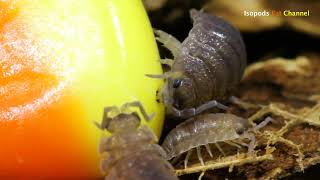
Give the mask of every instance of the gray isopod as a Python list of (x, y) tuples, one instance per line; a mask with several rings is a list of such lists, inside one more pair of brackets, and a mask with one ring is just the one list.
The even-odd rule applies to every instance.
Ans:
[(189, 117), (200, 113), (205, 110), (215, 107), (222, 109), (228, 108), (217, 101), (224, 99), (225, 94), (239, 83), (242, 78), (246, 64), (246, 53), (245, 46), (240, 33), (237, 29), (224, 20), (206, 13), (192, 9), (190, 12), (191, 19), (193, 20), (193, 27), (190, 31), (188, 37), (181, 43), (174, 37), (160, 30), (155, 30), (155, 34), (158, 35), (157, 40), (161, 42), (167, 48), (172, 52), (175, 60), (166, 59), (162, 59), (161, 63), (169, 65), (172, 69), (163, 75), (147, 75), (150, 77), (166, 78), (165, 84), (158, 94), (160, 95), (159, 99), (163, 101), (169, 113), (179, 117)]
[[(203, 160), (201, 156), (200, 147), (204, 146), (208, 152), (211, 157), (212, 155), (209, 144), (215, 144), (218, 149), (224, 154), (222, 149), (218, 143), (225, 143), (239, 147), (241, 145), (248, 146), (249, 152), (253, 152), (255, 140), (254, 134), (249, 132), (249, 131), (253, 132), (263, 127), (273, 119), (267, 118), (258, 125), (250, 129), (249, 120), (230, 114), (218, 113), (216, 114), (205, 114), (196, 116), (189, 119), (180, 124), (169, 133), (164, 140), (162, 146), (168, 156), (165, 158), (169, 160), (182, 154), (188, 152), (185, 159), (185, 168), (187, 165), (188, 159), (193, 148), (197, 150), (197, 154), (201, 164), (204, 164)], [(250, 143), (248, 145), (242, 142), (241, 139), (245, 139), (250, 139)]]
[(103, 120), (101, 124), (96, 125), (103, 130), (109, 131), (112, 135), (108, 137), (103, 137), (100, 143), (100, 148), (99, 146), (100, 153), (104, 155), (101, 164), (101, 169), (106, 175), (105, 180), (112, 180), (116, 179), (129, 180), (133, 179), (146, 180), (178, 180), (178, 178), (174, 175), (173, 168), (170, 163), (165, 160), (166, 154), (164, 150), (157, 143), (157, 138), (151, 130), (146, 126), (141, 126), (139, 129), (140, 123), (140, 119), (137, 113), (128, 111), (129, 107), (138, 107), (146, 120), (150, 120), (152, 116), (148, 116), (140, 102), (132, 102), (123, 105), (120, 109), (117, 107), (113, 106), (105, 108)]

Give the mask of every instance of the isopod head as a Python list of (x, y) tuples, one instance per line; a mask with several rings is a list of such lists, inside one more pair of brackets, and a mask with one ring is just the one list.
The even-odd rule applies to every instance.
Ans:
[(127, 130), (131, 129), (134, 130), (138, 128), (140, 124), (140, 119), (137, 113), (126, 114), (122, 113), (112, 118), (108, 118), (107, 121), (106, 129), (111, 133), (119, 132), (123, 130)]
[(195, 85), (192, 79), (191, 79), (186, 76), (182, 75), (179, 77), (168, 79), (168, 83), (167, 85), (170, 92), (171, 89), (172, 97), (171, 95), (173, 103), (172, 101), (173, 106), (179, 109), (185, 108), (190, 104), (191, 104), (196, 101)]
[(234, 122), (234, 128), (238, 134), (242, 134), (244, 132), (249, 129), (250, 125), (248, 119), (246, 119), (239, 117), (235, 116), (234, 118), (236, 118)]

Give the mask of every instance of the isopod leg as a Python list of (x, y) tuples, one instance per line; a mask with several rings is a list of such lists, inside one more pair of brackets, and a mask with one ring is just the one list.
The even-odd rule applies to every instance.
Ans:
[(244, 138), (248, 138), (250, 141), (249, 145), (248, 146), (248, 151), (251, 155), (254, 151), (256, 143), (256, 139), (254, 134), (250, 133), (245, 133), (242, 135)]
[(271, 122), (275, 122), (275, 120), (270, 117), (267, 117), (266, 119), (257, 125), (253, 127), (253, 131), (257, 131), (262, 128), (266, 126), (267, 124)]
[(223, 150), (218, 143), (214, 143), (217, 148), (223, 155), (223, 156), (227, 156), (226, 155)]
[(241, 146), (231, 141), (225, 141), (225, 143), (230, 145), (233, 146), (238, 147), (236, 148), (241, 149)]
[(121, 111), (124, 111), (131, 107), (138, 107), (140, 111), (145, 119), (145, 120), (149, 121), (154, 117), (155, 113), (153, 113), (149, 115), (148, 115), (141, 102), (139, 101), (132, 101), (134, 102), (125, 103), (123, 106), (122, 104)]
[(187, 109), (179, 110), (172, 106), (171, 106), (167, 107), (167, 109), (169, 114), (173, 114), (174, 116), (184, 118), (188, 118), (193, 116), (196, 115), (195, 110), (195, 108), (191, 108)]
[(254, 151), (256, 140), (255, 136), (252, 134), (250, 136), (250, 142), (248, 147), (248, 151), (249, 153), (253, 153)]
[(166, 72), (163, 74), (146, 74), (144, 75), (150, 78), (164, 79), (168, 79), (169, 77), (174, 78), (180, 77), (182, 74), (181, 72)]
[(232, 143), (242, 146), (248, 147), (248, 144), (244, 142), (240, 141), (242, 140), (240, 139), (236, 141), (235, 140), (231, 140)]
[(198, 147), (196, 147), (197, 155), (200, 162), (203, 167), (204, 163), (203, 159), (201, 155), (201, 151), (200, 146)]
[(120, 111), (118, 107), (114, 106), (108, 106), (110, 107), (105, 107), (104, 110), (103, 118), (101, 124), (100, 124), (96, 122), (93, 123), (99, 128), (103, 130), (104, 129), (107, 127), (109, 122), (110, 122), (111, 118), (108, 116), (110, 112), (117, 113), (117, 114), (121, 112)]
[(168, 58), (164, 59), (160, 59), (160, 63), (166, 65), (167, 65), (171, 68), (173, 64), (174, 60), (170, 59), (166, 59)]
[(205, 147), (211, 158), (212, 156), (213, 158), (213, 155), (210, 148), (209, 144), (206, 144)]
[(155, 38), (160, 42), (168, 49), (169, 49), (174, 57), (178, 57), (177, 56), (181, 48), (181, 42), (171, 35), (163, 31), (159, 30), (154, 30), (154, 32), (158, 37)]
[(238, 106), (243, 109), (247, 110), (250, 109), (254, 109), (259, 108), (259, 105), (257, 105), (250, 103), (244, 101), (234, 96), (230, 96), (232, 97), (229, 97), (229, 101), (234, 104)]
[(220, 103), (215, 100), (212, 100), (196, 108), (191, 108), (180, 110), (177, 109), (173, 107), (171, 108), (174, 115), (178, 117), (186, 118), (197, 115), (209, 109), (216, 107), (223, 110), (227, 110), (228, 108), (228, 107)]
[(193, 150), (194, 149), (190, 149), (187, 153), (187, 154), (184, 161), (184, 166), (186, 170), (187, 166), (188, 160)]
[(215, 100), (211, 100), (213, 101), (210, 101), (202, 105), (197, 108), (196, 107), (195, 113), (198, 114), (206, 110), (216, 107), (223, 110), (227, 110), (228, 108), (228, 107), (220, 103)]

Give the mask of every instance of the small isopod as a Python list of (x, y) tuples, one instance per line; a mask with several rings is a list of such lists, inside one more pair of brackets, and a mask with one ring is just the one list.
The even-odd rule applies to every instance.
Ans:
[(129, 112), (129, 108), (134, 107), (138, 107), (146, 120), (150, 120), (153, 116), (148, 116), (140, 102), (136, 101), (135, 102), (127, 103), (120, 108), (116, 107), (117, 106), (106, 107), (104, 111), (104, 115), (102, 123), (96, 125), (101, 129), (109, 131), (112, 135), (108, 137), (103, 137), (100, 143), (99, 151), (103, 156), (101, 163), (101, 169), (106, 175), (105, 180), (113, 180), (117, 179), (128, 180), (134, 179), (145, 180), (179, 180), (173, 173), (173, 168), (170, 163), (165, 160), (166, 154), (164, 150), (157, 143), (157, 138), (150, 128), (146, 126), (141, 126), (139, 129), (140, 123), (140, 118), (136, 112)]
[(192, 9), (190, 12), (191, 19), (193, 20), (193, 27), (190, 31), (188, 37), (181, 43), (174, 37), (160, 30), (155, 30), (155, 34), (159, 36), (156, 39), (172, 52), (175, 60), (167, 59), (161, 59), (161, 63), (169, 65), (172, 69), (163, 75), (146, 75), (155, 78), (166, 78), (165, 84), (158, 94), (165, 105), (169, 113), (179, 117), (189, 117), (200, 113), (208, 109), (215, 107), (222, 109), (228, 108), (217, 101), (224, 99), (225, 94), (237, 85), (242, 78), (247, 62), (245, 46), (240, 33), (237, 29), (224, 20), (206, 13)]
[[(209, 144), (215, 144), (222, 154), (224, 154), (224, 152), (218, 143), (225, 143), (239, 147), (244, 146), (248, 146), (249, 152), (253, 152), (255, 141), (255, 135), (248, 130), (255, 131), (265, 126), (269, 122), (273, 120), (271, 118), (267, 118), (257, 126), (250, 128), (249, 121), (246, 119), (231, 114), (219, 113), (214, 114), (206, 114), (195, 116), (187, 120), (180, 124), (167, 135), (163, 142), (162, 146), (165, 151), (167, 155), (166, 159), (169, 160), (182, 154), (188, 152), (185, 159), (184, 164), (186, 168), (188, 160), (192, 149), (196, 149), (198, 158), (203, 166), (204, 163), (201, 154), (200, 150), (201, 145), (205, 147), (211, 157), (212, 157), (212, 152), (210, 148)], [(241, 141), (241, 139), (249, 139), (250, 141), (249, 145), (248, 145)]]

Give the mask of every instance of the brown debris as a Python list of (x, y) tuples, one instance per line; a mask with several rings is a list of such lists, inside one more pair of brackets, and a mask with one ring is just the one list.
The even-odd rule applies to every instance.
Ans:
[[(271, 83), (282, 87), (284, 96), (300, 99), (306, 99), (306, 96), (309, 96), (310, 100), (316, 100), (320, 93), (320, 81), (315, 81), (320, 79), (320, 70), (319, 72), (320, 61), (314, 56), (306, 57), (302, 56), (298, 57), (294, 60), (279, 58), (272, 59), (265, 62), (256, 63), (253, 65), (247, 68), (246, 74), (244, 78), (245, 82), (257, 83), (262, 82), (267, 83)], [(310, 80), (314, 79), (314, 81)]]
[(146, 10), (151, 11), (157, 10), (163, 7), (167, 1), (168, 0), (143, 0), (144, 8), (145, 6)]

